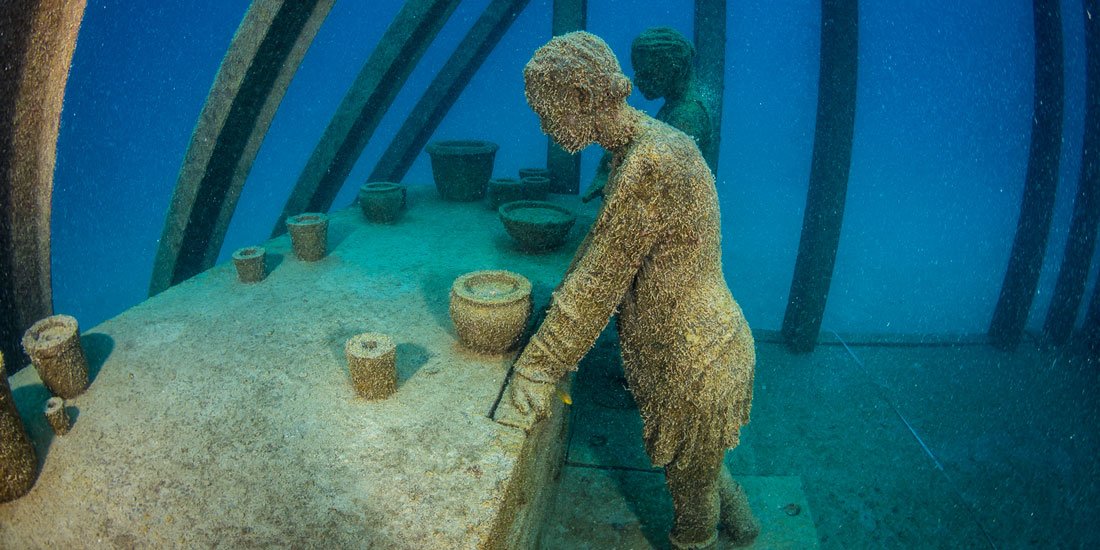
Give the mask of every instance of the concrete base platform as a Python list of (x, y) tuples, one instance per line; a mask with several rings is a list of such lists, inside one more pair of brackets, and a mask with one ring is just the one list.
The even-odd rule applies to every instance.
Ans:
[[(458, 346), (448, 313), (449, 285), (461, 274), (478, 269), (509, 269), (533, 281), (536, 304), (546, 301), (591, 220), (591, 208), (561, 201), (583, 214), (568, 243), (556, 252), (535, 256), (518, 252), (495, 215), (481, 203), (444, 203), (432, 188), (412, 188), (407, 215), (396, 225), (368, 225), (356, 207), (331, 215), (328, 258), (310, 264), (294, 258), (286, 235), (267, 243), (270, 274), (261, 284), (239, 284), (232, 265), (222, 264), (86, 332), (83, 341), (92, 361), (93, 381), (87, 392), (67, 403), (75, 423), (69, 435), (53, 437), (41, 413), (48, 395), (33, 369), (24, 369), (11, 379), (16, 401), (34, 439), (42, 466), (36, 487), (24, 498), (0, 506), (0, 548), (66, 547), (527, 548), (538, 535), (564, 450), (564, 419), (560, 402), (554, 416), (530, 437), (490, 420), (513, 357), (472, 355)], [(370, 402), (357, 398), (350, 385), (343, 348), (348, 337), (366, 331), (387, 333), (397, 341), (399, 391), (386, 401)]]
[[(662, 474), (628, 470), (567, 466), (562, 478), (557, 505), (544, 534), (542, 548), (547, 549), (595, 550), (669, 548), (668, 535), (672, 525), (672, 504)], [(753, 545), (743, 548), (775, 549), (818, 549), (817, 533), (802, 488), (800, 479), (796, 477), (737, 477), (749, 496), (750, 504), (762, 524), (762, 532)]]

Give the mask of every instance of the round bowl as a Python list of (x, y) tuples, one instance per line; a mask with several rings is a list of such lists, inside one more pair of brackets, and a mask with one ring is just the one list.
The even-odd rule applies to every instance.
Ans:
[(407, 197), (407, 191), (405, 186), (390, 182), (371, 182), (363, 185), (360, 189), (358, 197), (361, 209), (365, 217), (370, 221), (376, 223), (393, 223), (399, 219), (406, 205)]
[(479, 353), (498, 354), (507, 352), (517, 343), (525, 327), (532, 308), (531, 293), (531, 283), (523, 276), (512, 272), (500, 270), (488, 270), (469, 273), (459, 277), (453, 282), (450, 298), (450, 314), (460, 341), (464, 346)]
[(553, 203), (541, 201), (514, 201), (501, 206), (498, 212), (507, 232), (517, 241), (522, 249), (534, 252), (553, 250), (564, 242), (577, 217), (569, 210)]

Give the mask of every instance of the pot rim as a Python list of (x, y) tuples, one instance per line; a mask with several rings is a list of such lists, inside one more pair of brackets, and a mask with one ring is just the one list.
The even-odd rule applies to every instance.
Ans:
[(238, 260), (248, 260), (264, 256), (266, 252), (264, 248), (260, 246), (249, 246), (238, 249), (234, 252), (231, 259)]
[(285, 223), (289, 226), (308, 226), (319, 225), (328, 221), (328, 216), (323, 213), (307, 212), (288, 217)]
[(386, 334), (370, 332), (355, 335), (348, 339), (345, 346), (345, 352), (355, 357), (370, 359), (381, 357), (396, 349), (396, 344), (392, 337)]
[(360, 194), (364, 194), (385, 192), (404, 189), (406, 187), (402, 184), (391, 182), (369, 182), (361, 186), (359, 192)]
[[(74, 337), (79, 338), (79, 329), (78, 322), (74, 317), (63, 314), (56, 314), (44, 318), (34, 323), (25, 333), (22, 339), (22, 345), (29, 354), (33, 353), (51, 355), (61, 350)], [(40, 337), (45, 330), (54, 327), (60, 327), (65, 330), (64, 336), (59, 339), (43, 342)]]
[(566, 215), (569, 218), (558, 223), (562, 224), (575, 222), (576, 216), (572, 211), (562, 206), (547, 201), (527, 200), (507, 202), (499, 207), (498, 213), (501, 218), (510, 221), (519, 222), (510, 216), (511, 211), (520, 208), (540, 208), (557, 211)]
[(428, 144), (425, 149), (430, 155), (440, 154), (447, 155), (463, 155), (486, 154), (494, 153), (499, 149), (499, 145), (490, 141), (469, 139), (457, 139), (455, 140), (446, 140), (436, 141)]
[[(505, 270), (482, 270), (468, 273), (457, 278), (452, 285), (452, 293), (464, 300), (483, 305), (506, 305), (529, 298), (532, 290), (532, 286), (529, 280), (520, 274)], [(470, 289), (470, 283), (476, 278), (490, 278), (507, 279), (515, 285), (511, 291), (498, 296), (488, 297), (474, 294)]]

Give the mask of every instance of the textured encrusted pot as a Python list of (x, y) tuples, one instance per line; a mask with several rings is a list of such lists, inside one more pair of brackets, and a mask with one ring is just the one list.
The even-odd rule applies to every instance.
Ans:
[(23, 348), (30, 357), (42, 381), (52, 393), (65, 399), (75, 398), (87, 388), (89, 381), (87, 360), (79, 338), (79, 327), (76, 319), (67, 315), (53, 315), (35, 323), (25, 332), (22, 341)]
[(551, 183), (549, 178), (545, 176), (529, 175), (521, 178), (524, 188), (524, 199), (533, 200), (544, 200), (548, 195)]
[(532, 252), (549, 251), (561, 245), (565, 240), (576, 219), (575, 215), (567, 209), (552, 203), (540, 201), (515, 201), (501, 206), (499, 210), (500, 217), (507, 231), (519, 244), (521, 249)]
[(513, 348), (523, 331), (532, 308), (531, 293), (531, 283), (524, 277), (513, 272), (498, 270), (470, 272), (458, 278), (453, 283), (450, 298), (450, 314), (460, 341), (465, 347), (477, 352), (489, 354), (502, 354)]
[(361, 187), (359, 193), (359, 201), (362, 212), (369, 221), (377, 223), (393, 223), (398, 220), (406, 207), (407, 195), (407, 188), (403, 185), (390, 182), (370, 182)]
[(487, 183), (492, 175), (496, 152), (500, 147), (493, 142), (474, 140), (449, 140), (430, 143), (425, 147), (430, 156), (435, 184), (443, 199), (453, 201), (474, 201), (484, 199)]
[(63, 435), (67, 434), (70, 428), (70, 420), (64, 405), (64, 400), (59, 397), (53, 397), (48, 399), (44, 410), (44, 414), (53, 431), (58, 435)]
[(236, 268), (239, 281), (243, 283), (253, 283), (262, 281), (266, 276), (266, 268), (265, 264), (266, 254), (264, 247), (254, 246), (239, 249), (233, 253), (232, 259)]
[(34, 447), (25, 430), (14, 401), (3, 364), (3, 356), (0, 354), (0, 503), (14, 500), (26, 494), (33, 487), (37, 474), (37, 460)]
[(353, 387), (360, 396), (370, 400), (384, 399), (395, 393), (397, 389), (396, 366), (396, 347), (394, 341), (388, 336), (376, 333), (363, 333), (355, 336), (348, 340), (345, 346), (345, 351)]
[(512, 178), (497, 178), (489, 181), (488, 190), (488, 205), (490, 209), (496, 211), (502, 205), (506, 203), (520, 200), (527, 199), (526, 190), (520, 180)]
[[(518, 172), (520, 180), (524, 180), (530, 177), (539, 177), (546, 178), (545, 186), (547, 193), (552, 186), (553, 174), (548, 168), (521, 168)], [(545, 193), (544, 196), (532, 198), (532, 200), (543, 200), (545, 197)]]
[(320, 213), (302, 213), (287, 219), (286, 224), (292, 240), (292, 247), (297, 258), (303, 261), (317, 261), (323, 258), (327, 252), (327, 240), (328, 218), (326, 214)]

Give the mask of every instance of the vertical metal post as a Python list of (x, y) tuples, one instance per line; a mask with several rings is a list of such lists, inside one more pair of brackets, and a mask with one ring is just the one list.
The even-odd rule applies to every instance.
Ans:
[(799, 247), (788, 303), (781, 332), (788, 347), (799, 354), (814, 350), (824, 313), (840, 238), (851, 160), (855, 119), (858, 58), (858, 0), (822, 0), (820, 62), (817, 115), (809, 186)]
[[(551, 192), (566, 194), (579, 194), (580, 182), (580, 172), (581, 154), (570, 154), (548, 138), (547, 159), (547, 167), (552, 175)], [(556, 36), (579, 30), (585, 30), (587, 19), (587, 0), (554, 0), (553, 4), (552, 25), (552, 35)]]
[(1020, 342), (1038, 283), (1052, 219), (1058, 177), (1062, 135), (1064, 93), (1062, 20), (1059, 0), (1033, 0), (1035, 42), (1034, 105), (1029, 158), (1020, 215), (1011, 255), (998, 301), (988, 333), (991, 344), (1000, 349), (1013, 350)]
[(725, 56), (727, 37), (726, 21), (727, 17), (727, 0), (696, 0), (694, 19), (694, 44), (696, 52), (696, 78), (699, 85), (698, 91), (705, 102), (711, 116), (712, 127), (712, 137), (708, 150), (702, 152), (705, 159), (713, 171), (717, 172), (722, 122), (724, 88), (726, 63)]

